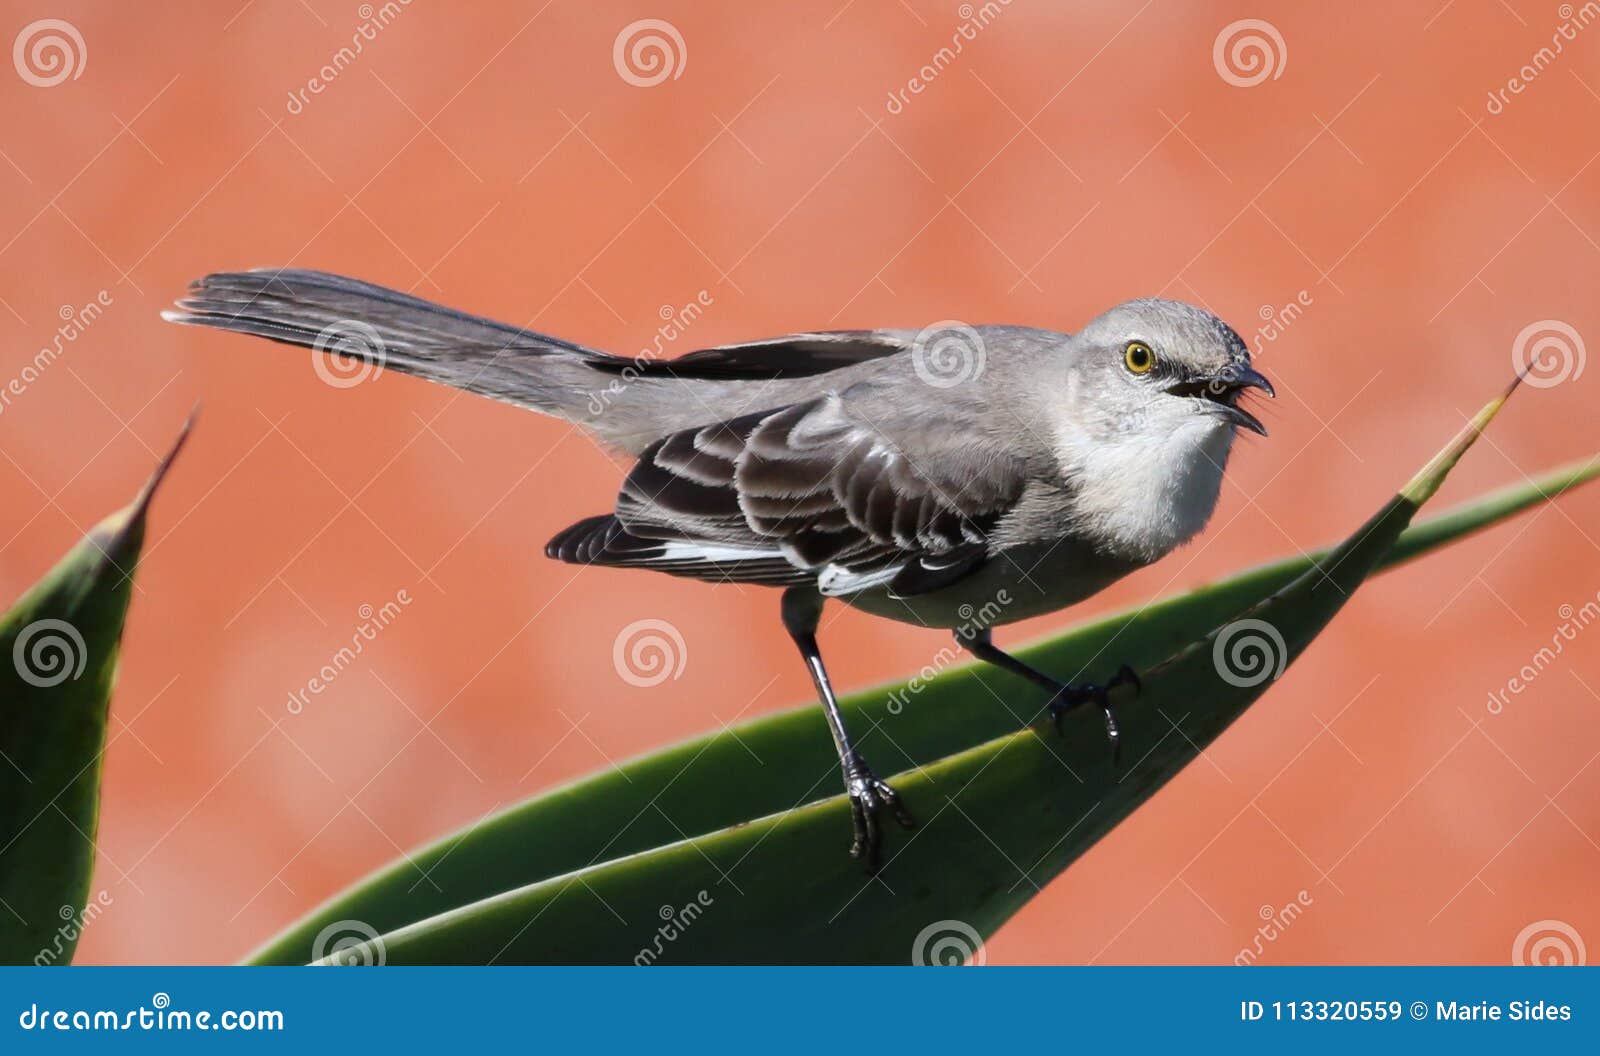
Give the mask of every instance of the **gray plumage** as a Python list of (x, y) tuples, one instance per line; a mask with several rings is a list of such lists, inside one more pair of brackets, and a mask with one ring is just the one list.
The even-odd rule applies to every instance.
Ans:
[[(1202, 528), (1214, 505), (1236, 425), (1260, 426), (1236, 408), (1235, 394), (1255, 376), (1243, 341), (1213, 314), (1178, 302), (1145, 299), (1118, 306), (1075, 335), (1013, 326), (810, 333), (700, 351), (672, 360), (631, 360), (460, 312), (357, 280), (305, 270), (259, 270), (200, 279), (167, 317), (372, 359), (396, 370), (567, 419), (638, 459), (622, 488), (615, 513), (581, 521), (551, 540), (547, 553), (562, 560), (650, 568), (678, 575), (785, 586), (805, 583), (882, 615), (937, 626), (956, 627), (971, 604), (1007, 592), (1003, 623), (1070, 604), (1169, 551)], [(1142, 377), (1127, 370), (1124, 347), (1132, 340), (1152, 348), (1156, 365)], [(940, 357), (960, 357), (954, 382), (938, 374)]]
[(974, 654), (1050, 689), (1053, 714), (1089, 700), (1104, 708), (1113, 744), (1118, 736), (1104, 686), (1068, 686), (999, 651), (989, 629), (1080, 601), (1195, 536), (1212, 514), (1237, 427), (1266, 431), (1238, 402), (1248, 388), (1272, 393), (1237, 334), (1210, 312), (1177, 302), (1147, 298), (1113, 308), (1073, 334), (1024, 327), (941, 324), (927, 329), (807, 333), (697, 351), (672, 360), (624, 359), (563, 340), (466, 314), (357, 280), (312, 271), (277, 269), (211, 275), (196, 282), (166, 319), (250, 334), (358, 359), (566, 419), (635, 458), (612, 512), (577, 522), (550, 541), (545, 552), (560, 560), (784, 587), (784, 623), (807, 660), (839, 751), (856, 827), (853, 853), (875, 861), (880, 807), (910, 823), (891, 788), (873, 775), (851, 745), (813, 637), (823, 597), (835, 596), (870, 613), (950, 630)]

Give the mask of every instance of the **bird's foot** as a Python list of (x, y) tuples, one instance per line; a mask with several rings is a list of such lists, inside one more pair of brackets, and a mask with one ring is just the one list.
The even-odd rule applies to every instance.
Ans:
[(1065, 686), (1053, 697), (1048, 706), (1058, 732), (1062, 729), (1062, 719), (1066, 713), (1086, 703), (1094, 704), (1104, 715), (1108, 739), (1112, 748), (1114, 765), (1120, 762), (1121, 737), (1110, 698), (1112, 691), (1122, 686), (1132, 686), (1136, 695), (1142, 688), (1141, 680), (1129, 666), (1123, 665), (1105, 685), (1089, 684), (1078, 686)]
[(852, 815), (853, 838), (850, 855), (864, 863), (869, 873), (875, 873), (878, 867), (881, 838), (877, 817), (880, 810), (887, 809), (902, 827), (911, 828), (916, 823), (895, 791), (885, 782), (877, 777), (861, 757), (852, 753), (845, 763), (845, 779)]

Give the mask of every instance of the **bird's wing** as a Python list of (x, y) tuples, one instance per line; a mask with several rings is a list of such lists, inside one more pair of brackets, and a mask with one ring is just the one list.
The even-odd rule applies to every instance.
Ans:
[(984, 463), (947, 457), (939, 450), (910, 450), (894, 420), (871, 422), (837, 393), (669, 435), (644, 450), (623, 485), (615, 515), (576, 526), (553, 541), (547, 552), (564, 560), (648, 567), (698, 578), (817, 583), (827, 593), (845, 594), (878, 585), (905, 596), (930, 591), (957, 581), (989, 558), (989, 531), (1021, 494), (1026, 481), (1021, 465), (1001, 455)]
[(713, 380), (770, 380), (812, 376), (912, 349), (914, 340), (906, 332), (883, 330), (856, 330), (800, 333), (760, 340), (701, 349), (670, 359), (643, 357), (634, 360), (618, 359), (600, 369), (629, 369), (647, 377), (661, 376)]

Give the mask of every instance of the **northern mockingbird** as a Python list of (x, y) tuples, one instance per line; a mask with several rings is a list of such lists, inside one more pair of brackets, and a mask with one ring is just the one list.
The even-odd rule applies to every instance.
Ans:
[(824, 598), (834, 597), (875, 615), (952, 631), (962, 648), (1049, 691), (1053, 716), (1088, 702), (1103, 710), (1113, 747), (1118, 737), (1107, 690), (1136, 678), (1125, 666), (1107, 683), (1070, 685), (1005, 654), (991, 642), (992, 627), (1077, 603), (1195, 536), (1212, 514), (1237, 428), (1267, 431), (1238, 401), (1251, 388), (1274, 394), (1237, 333), (1211, 313), (1183, 303), (1149, 298), (1116, 306), (1074, 334), (1022, 327), (939, 324), (924, 330), (813, 332), (700, 350), (669, 360), (618, 357), (563, 340), (466, 314), (354, 279), (306, 270), (266, 269), (201, 278), (165, 319), (251, 334), (414, 375), (565, 419), (636, 458), (612, 513), (582, 519), (549, 541), (547, 556), (573, 563), (650, 569), (690, 578), (779, 586), (783, 624), (803, 655), (825, 711), (852, 807), (854, 856), (876, 865), (880, 810), (913, 824), (896, 794), (857, 753), (843, 722), (815, 637)]

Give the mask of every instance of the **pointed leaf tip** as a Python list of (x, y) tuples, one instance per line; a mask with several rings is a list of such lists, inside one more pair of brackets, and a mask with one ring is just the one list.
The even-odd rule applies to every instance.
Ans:
[(185, 444), (198, 416), (200, 406), (196, 404), (191, 410), (181, 427), (178, 435), (167, 453), (158, 464), (133, 502), (131, 508), (134, 516), (138, 517), (144, 514), (153, 496)]
[(142, 524), (151, 500), (184, 446), (198, 414), (197, 406), (186, 419), (170, 449), (162, 458), (130, 504), (103, 519), (88, 532), (88, 541), (92, 546), (108, 556), (119, 548), (128, 535)]
[(62, 964), (71, 962), (90, 902), (104, 750), (119, 652), (144, 536), (145, 515), (151, 498), (175, 459), (193, 423), (193, 414), (131, 504), (100, 522), (0, 618), (0, 753), (7, 763), (0, 767), (0, 906), (0, 964)]
[(1419, 507), (1435, 494), (1448, 474), (1501, 410), (1523, 381), (1527, 372), (1526, 368), (1519, 372), (1502, 393), (1481, 408), (1450, 442), (1433, 457), (1400, 491), (1400, 499)]

